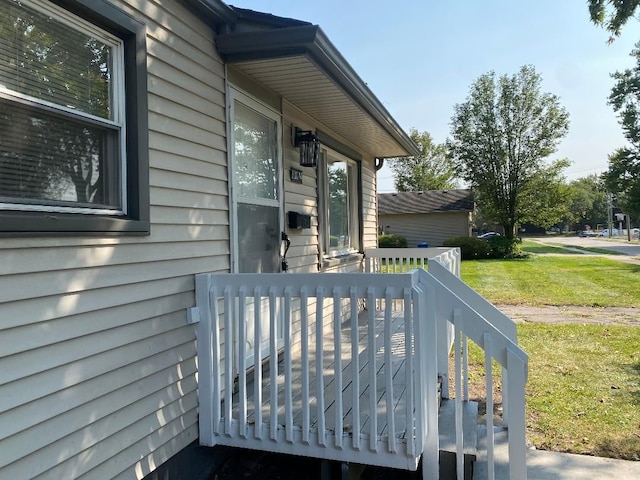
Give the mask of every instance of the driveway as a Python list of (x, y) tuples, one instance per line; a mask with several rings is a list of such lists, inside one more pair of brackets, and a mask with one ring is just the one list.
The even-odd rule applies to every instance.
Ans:
[(572, 246), (591, 247), (602, 249), (625, 254), (631, 256), (640, 256), (640, 243), (637, 241), (629, 242), (621, 237), (617, 238), (581, 237), (576, 236), (574, 237), (533, 237), (528, 239), (542, 243), (549, 244), (561, 244), (568, 247)]

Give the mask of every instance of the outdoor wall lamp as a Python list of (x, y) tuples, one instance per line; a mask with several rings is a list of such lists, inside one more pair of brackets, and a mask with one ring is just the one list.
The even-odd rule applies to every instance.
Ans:
[(293, 127), (293, 140), (294, 146), (300, 148), (300, 165), (304, 167), (314, 167), (317, 165), (320, 149), (320, 143), (316, 135), (314, 135), (312, 131), (304, 131), (297, 127)]

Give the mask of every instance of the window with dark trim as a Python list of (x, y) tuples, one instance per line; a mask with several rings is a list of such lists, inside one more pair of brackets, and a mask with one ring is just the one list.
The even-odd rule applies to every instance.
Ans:
[(321, 193), (322, 215), (321, 233), (324, 255), (328, 257), (337, 257), (357, 252), (360, 248), (360, 190), (359, 186), (360, 178), (358, 162), (331, 150), (323, 150), (320, 164), (321, 180)]
[(145, 27), (120, 9), (100, 0), (58, 0), (42, 2), (0, 0), (0, 152), (0, 235), (21, 235), (91, 234), (99, 235), (149, 234), (149, 209)]

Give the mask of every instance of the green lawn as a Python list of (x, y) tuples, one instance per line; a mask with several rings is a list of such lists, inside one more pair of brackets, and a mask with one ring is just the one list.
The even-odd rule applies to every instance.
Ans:
[[(640, 336), (640, 328), (629, 326), (518, 324), (519, 343), (529, 356), (529, 377), (526, 389), (527, 415), (527, 437), (539, 449), (635, 460), (640, 460)], [(483, 358), (478, 347), (472, 344), (469, 349), (471, 391), (475, 382), (480, 390), (484, 380)]]
[(534, 241), (528, 240), (522, 240), (522, 247), (525, 252), (536, 254), (558, 254), (577, 255), (581, 255), (581, 253), (573, 251), (557, 246), (552, 246)]
[[(640, 327), (615, 325), (547, 324), (524, 323), (518, 325), (519, 343), (529, 356), (529, 377), (527, 385), (527, 437), (540, 449), (636, 460), (640, 460), (640, 352)], [(589, 255), (550, 256), (514, 260), (464, 261), (461, 267), (463, 279), (493, 303), (541, 305), (574, 305), (607, 307), (614, 306), (640, 307), (640, 266)], [(484, 379), (483, 360), (479, 348), (472, 345), (470, 349), (470, 380), (481, 392)], [(539, 253), (558, 253), (553, 250)]]
[[(609, 255), (624, 255), (624, 253), (619, 252), (602, 248), (592, 247), (581, 245), (553, 244), (555, 245), (561, 247), (559, 248), (566, 247), (570, 247), (570, 248), (598, 254)], [(580, 253), (578, 252), (573, 252), (565, 249), (565, 253)]]
[(556, 305), (575, 305), (604, 307), (617, 306), (640, 306), (640, 265), (627, 264), (595, 256), (534, 256), (528, 259), (512, 260), (501, 260), (463, 261), (461, 267), (462, 279), (491, 302), (499, 304)]

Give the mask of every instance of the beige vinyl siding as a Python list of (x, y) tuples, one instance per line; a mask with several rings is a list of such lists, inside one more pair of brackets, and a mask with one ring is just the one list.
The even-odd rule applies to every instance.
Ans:
[(229, 271), (229, 243), (225, 122), (224, 65), (214, 50), (212, 30), (177, 1), (112, 0), (114, 4), (147, 25), (151, 235), (147, 237), (106, 238), (74, 237), (9, 238), (0, 241), (0, 478), (141, 478), (197, 438), (197, 413), (195, 339), (194, 327), (186, 324), (186, 308), (194, 304), (194, 272)]
[(416, 247), (419, 242), (427, 242), (430, 247), (439, 247), (446, 240), (455, 237), (470, 237), (470, 229), (469, 212), (449, 213), (406, 214), (384, 215), (379, 215), (379, 224), (388, 233), (402, 236), (407, 239), (408, 247)]
[[(317, 128), (312, 119), (305, 115), (285, 101), (283, 105), (283, 157), (285, 230), (292, 242), (287, 256), (290, 272), (301, 273), (313, 273), (318, 272), (318, 263), (321, 262), (319, 244), (317, 169), (313, 168), (300, 166), (299, 149), (293, 146), (291, 130), (294, 125), (307, 131)], [(287, 215), (289, 211), (311, 215), (311, 229), (290, 229), (287, 225)], [(302, 171), (303, 184), (294, 183), (290, 179), (290, 168)]]
[(377, 242), (378, 227), (377, 218), (377, 204), (376, 183), (377, 179), (373, 160), (364, 160), (362, 166), (362, 176), (363, 188), (362, 192), (363, 228), (363, 250), (365, 251), (370, 248), (377, 248)]

